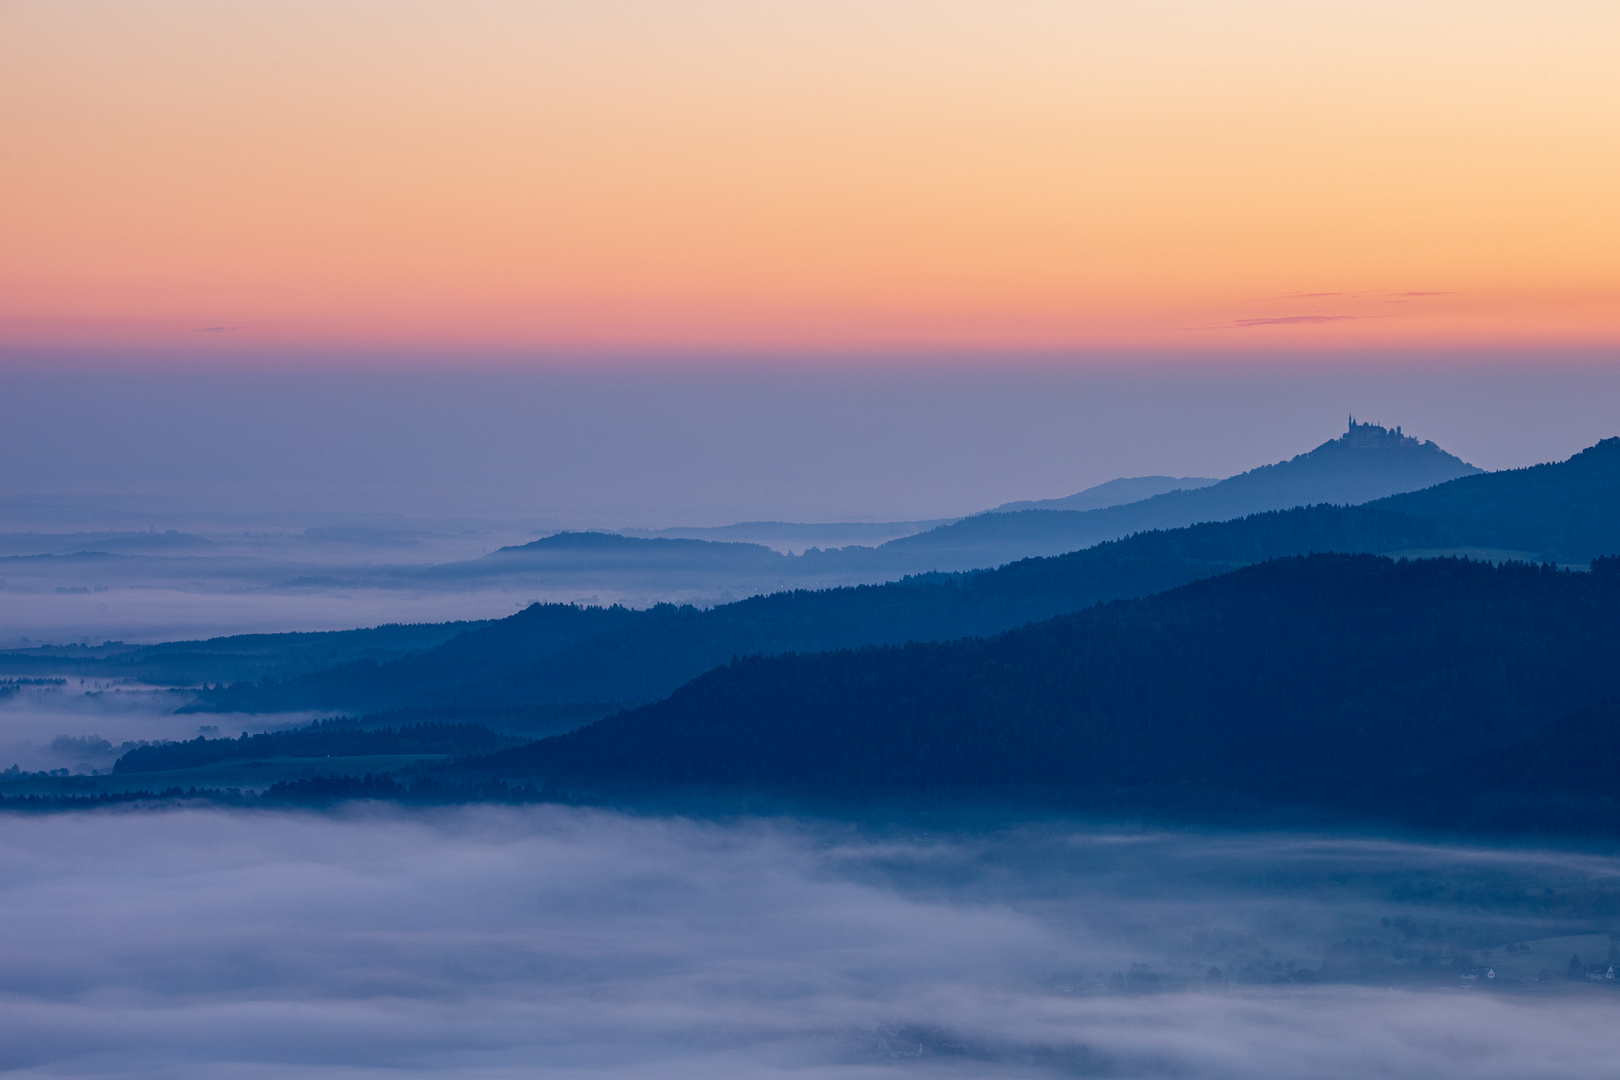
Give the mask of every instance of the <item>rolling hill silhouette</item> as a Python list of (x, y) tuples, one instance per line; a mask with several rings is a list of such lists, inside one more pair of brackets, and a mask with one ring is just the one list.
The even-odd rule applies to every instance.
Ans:
[(1478, 469), (1436, 446), (1376, 425), (1356, 423), (1352, 417), (1346, 434), (1289, 460), (1265, 466), (1195, 489), (1172, 490), (1138, 501), (1088, 510), (1035, 508), (979, 514), (939, 528), (889, 542), (877, 549), (877, 556), (919, 570), (951, 570), (996, 565), (1021, 557), (1060, 554), (1146, 530), (1175, 528), (1208, 521), (1221, 521), (1267, 511), (1319, 504), (1354, 505), (1480, 473)]
[[(1273, 560), (1141, 600), (1114, 602), (984, 639), (742, 659), (710, 672), (665, 699), (579, 730), (467, 764), (469, 770), (542, 782), (559, 792), (608, 793), (642, 789), (727, 789), (835, 797), (993, 790), (1202, 789), (1281, 799), (1368, 806), (1430, 772), (1532, 738), (1560, 715), (1599, 704), (1620, 691), (1620, 575), (1582, 573), (1520, 563), (1498, 566), (1456, 558), (1402, 561), (1367, 555), (1320, 555)], [(1528, 774), (1561, 766), (1506, 760)]]
[(536, 605), (516, 616), (467, 632), (434, 649), (382, 663), (361, 661), (300, 677), (240, 683), (203, 693), (199, 707), (219, 711), (276, 711), (295, 708), (385, 709), (453, 704), (497, 707), (577, 701), (653, 700), (732, 657), (989, 635), (1112, 599), (1148, 595), (1269, 559), (1328, 551), (1406, 554), (1483, 550), (1541, 561), (1579, 563), (1620, 550), (1620, 439), (1608, 439), (1561, 463), (1471, 476), (1357, 507), (1315, 506), (1138, 535), (1057, 557), (1028, 559), (978, 573), (923, 575), (884, 585), (777, 593), (704, 610), (663, 605), (641, 612), (587, 616), (571, 605)]
[(1173, 491), (1203, 488), (1220, 482), (1217, 478), (1194, 477), (1152, 476), (1120, 478), (1090, 487), (1072, 495), (1059, 498), (1010, 502), (993, 508), (990, 513), (1006, 513), (1025, 510), (1087, 511), (1136, 502)]

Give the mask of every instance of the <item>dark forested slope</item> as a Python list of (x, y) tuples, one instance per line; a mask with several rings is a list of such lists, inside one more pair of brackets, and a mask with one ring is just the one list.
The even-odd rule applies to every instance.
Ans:
[(1582, 563), (1620, 550), (1620, 438), (1608, 438), (1562, 462), (1463, 477), (1449, 483), (1368, 503), (1368, 509), (1386, 510), (1444, 524), (1482, 546), (1523, 551), (1549, 561)]
[(1492, 565), (1458, 559), (1395, 561), (1371, 556), (1333, 555), (1272, 561), (1146, 599), (1108, 604), (988, 639), (740, 660), (695, 680), (667, 699), (569, 734), (496, 755), (481, 766), (499, 775), (535, 778), (560, 788), (743, 787), (826, 795), (1033, 787), (1061, 789), (1187, 785), (1326, 800), (1385, 787), (1534, 734), (1558, 716), (1620, 692), (1620, 578), (1522, 564)]
[(382, 663), (364, 659), (286, 680), (268, 679), (255, 683), (241, 683), (203, 693), (203, 707), (224, 711), (274, 711), (312, 706), (374, 710), (447, 704), (500, 706), (532, 703), (537, 699), (519, 700), (491, 684), (563, 650), (633, 623), (647, 615), (618, 606), (606, 608), (537, 603), (503, 620), (461, 633), (436, 648)]

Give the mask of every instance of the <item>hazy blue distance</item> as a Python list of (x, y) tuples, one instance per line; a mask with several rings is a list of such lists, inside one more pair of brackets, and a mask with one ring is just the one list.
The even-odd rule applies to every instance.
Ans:
[(0, 407), (0, 494), (115, 495), (136, 510), (156, 495), (172, 499), (165, 520), (203, 513), (380, 513), (525, 521), (533, 528), (713, 526), (743, 521), (892, 521), (955, 517), (1017, 500), (1057, 498), (1124, 475), (1225, 476), (1294, 455), (1343, 432), (1346, 414), (1404, 429), (1488, 470), (1563, 458), (1613, 431), (1620, 408), (1620, 366), (1614, 358), (1470, 357), (1136, 361), (1047, 359), (761, 361), (753, 365), (614, 361), (505, 371), (486, 368), (386, 370), (310, 359), (165, 366), (150, 358), (73, 360), (10, 356)]

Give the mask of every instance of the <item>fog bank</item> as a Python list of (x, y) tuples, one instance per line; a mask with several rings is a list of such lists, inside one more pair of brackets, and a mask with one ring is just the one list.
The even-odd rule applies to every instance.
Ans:
[[(1562, 962), (1574, 947), (1601, 957), (1620, 864), (1608, 857), (1311, 837), (1202, 835), (1050, 825), (974, 835), (867, 835), (848, 828), (764, 821), (707, 824), (557, 808), (474, 808), (416, 815), (363, 807), (326, 815), (187, 810), (5, 817), (0, 835), (4, 1026), (0, 1066), (23, 1076), (245, 1076), (374, 1077), (402, 1073), (489, 1077), (879, 1076), (1560, 1077), (1605, 1071), (1617, 1048), (1613, 983), (1565, 980)], [(1392, 940), (1397, 951), (1431, 949), (1454, 967), (1335, 962), (1349, 952), (1372, 958)], [(1545, 955), (1560, 959), (1556, 980), (1517, 979)], [(1498, 977), (1469, 980), (1455, 962), (1464, 953)]]
[(0, 770), (15, 767), (25, 772), (64, 769), (77, 773), (110, 770), (114, 761), (134, 743), (233, 735), (300, 725), (331, 713), (311, 711), (252, 715), (226, 714), (194, 715), (175, 712), (194, 698), (190, 693), (144, 685), (126, 680), (105, 680), (47, 674), (44, 679), (0, 692)]

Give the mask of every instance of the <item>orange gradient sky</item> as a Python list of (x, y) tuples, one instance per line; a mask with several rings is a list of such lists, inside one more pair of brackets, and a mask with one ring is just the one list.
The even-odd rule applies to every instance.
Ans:
[(0, 0), (0, 345), (194, 347), (310, 345), (649, 349), (1426, 347), (1620, 344), (1620, 5), (1612, 1), (1078, 2), (595, 0), (124, 0)]

